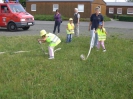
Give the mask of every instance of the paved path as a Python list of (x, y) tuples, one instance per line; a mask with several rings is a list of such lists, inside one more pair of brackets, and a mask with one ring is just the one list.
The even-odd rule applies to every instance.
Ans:
[[(46, 29), (46, 31), (51, 32), (53, 32), (54, 22), (55, 21), (35, 21), (35, 25), (34, 26), (30, 26), (32, 27), (27, 31), (24, 31), (20, 29), (18, 30), (20, 31), (14, 32), (10, 32), (6, 30), (8, 29), (0, 29), (0, 36), (14, 36), (29, 35), (39, 35), (39, 31), (42, 29)], [(109, 35), (117, 35), (115, 34), (123, 35), (123, 37), (129, 38), (133, 38), (133, 22), (128, 22), (112, 21), (108, 21), (110, 22), (105, 22), (105, 26), (107, 30)], [(90, 33), (88, 31), (88, 26), (89, 22), (80, 22), (80, 34), (83, 35), (90, 35)], [(68, 21), (63, 21), (63, 23), (61, 25), (61, 34), (59, 35), (66, 35), (66, 25)]]
[(109, 22), (105, 22), (105, 27), (114, 28), (120, 28), (133, 29), (133, 22), (129, 22), (115, 21), (107, 21)]
[[(107, 21), (109, 22), (105, 22), (105, 27), (112, 28), (122, 28), (133, 29), (133, 22), (129, 22), (115, 21)], [(40, 24), (44, 25), (42, 24), (46, 25), (49, 24), (50, 25), (51, 24), (52, 26), (53, 22), (54, 21), (36, 21), (36, 24), (40, 25), (38, 24)], [(88, 26), (89, 22), (80, 22), (80, 26)], [(67, 23), (67, 21), (65, 21), (61, 24), (64, 25), (68, 24)]]

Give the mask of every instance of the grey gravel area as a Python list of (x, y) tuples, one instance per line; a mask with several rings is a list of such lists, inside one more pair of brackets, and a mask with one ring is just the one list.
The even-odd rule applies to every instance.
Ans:
[[(6, 30), (8, 29), (0, 28), (0, 36), (24, 36), (22, 35), (27, 36), (27, 35), (34, 36), (39, 35), (39, 31), (42, 29), (44, 29), (48, 32), (53, 32), (54, 25), (54, 21), (35, 21), (35, 25), (34, 26), (30, 26), (32, 27), (27, 31), (22, 31), (24, 30), (20, 29), (16, 32), (10, 32)], [(132, 39), (133, 37), (133, 22), (128, 22), (112, 21), (108, 21), (110, 22), (105, 22), (105, 28), (107, 29), (108, 35), (108, 36), (112, 35), (111, 36), (113, 35), (114, 36), (116, 35), (121, 37), (126, 38)], [(88, 30), (88, 28), (89, 22), (80, 22), (80, 35), (82, 35), (89, 36), (90, 34)], [(63, 23), (61, 25), (61, 33), (58, 35), (65, 36), (66, 34), (66, 26), (68, 21), (63, 21)]]

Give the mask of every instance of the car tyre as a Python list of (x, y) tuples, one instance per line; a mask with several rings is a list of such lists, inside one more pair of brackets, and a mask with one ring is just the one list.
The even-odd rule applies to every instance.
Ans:
[(8, 30), (12, 32), (17, 31), (17, 27), (15, 23), (11, 22), (10, 24), (9, 22), (7, 29), (8, 27)]

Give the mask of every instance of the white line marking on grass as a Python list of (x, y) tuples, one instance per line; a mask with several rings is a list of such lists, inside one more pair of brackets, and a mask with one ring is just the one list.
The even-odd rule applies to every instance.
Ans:
[(29, 52), (31, 51), (17, 51), (15, 52), (13, 53), (20, 53)]
[[(34, 51), (32, 50), (28, 51), (24, 51), (20, 50), (21, 51), (12, 52), (16, 54), (18, 53), (22, 53)], [(53, 51), (55, 52), (61, 50), (61, 48), (58, 48)], [(8, 52), (0, 52), (0, 54), (3, 54)], [(47, 54), (49, 53), (44, 53)], [(37, 48), (36, 50), (38, 50)]]
[(5, 52), (0, 52), (0, 54), (3, 54), (7, 52)]
[(55, 52), (61, 50), (61, 48), (58, 48), (53, 51)]

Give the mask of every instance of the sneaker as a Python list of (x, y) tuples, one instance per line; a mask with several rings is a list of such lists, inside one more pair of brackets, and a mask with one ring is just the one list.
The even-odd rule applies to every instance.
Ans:
[(54, 57), (49, 57), (51, 58), (47, 58), (51, 60), (52, 59), (54, 59)]
[(106, 52), (106, 49), (104, 49), (103, 52)]

